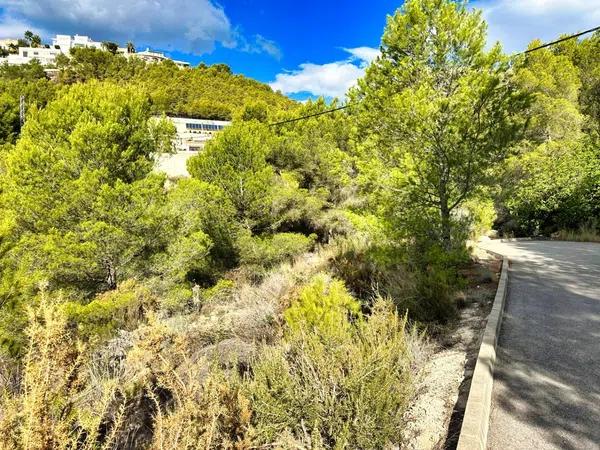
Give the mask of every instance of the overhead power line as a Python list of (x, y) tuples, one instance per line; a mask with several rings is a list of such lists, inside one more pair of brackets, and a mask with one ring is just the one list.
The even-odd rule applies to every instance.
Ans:
[(534, 48), (526, 50), (515, 55), (516, 56), (523, 54), (527, 54), (535, 51), (555, 45), (569, 40), (574, 39), (589, 33), (595, 32), (600, 30), (600, 26), (594, 28), (575, 34), (568, 36), (552, 42), (550, 42)]
[[(600, 26), (578, 33), (571, 35), (565, 37), (542, 45), (516, 54), (513, 56), (517, 56), (530, 53), (573, 39), (577, 38), (582, 36), (596, 31), (600, 31)], [(270, 124), (270, 126), (275, 126), (298, 121), (322, 115), (331, 113), (348, 108), (355, 105), (353, 104), (346, 104), (346, 105), (328, 110), (303, 116), (274, 123)]]
[(270, 124), (270, 126), (274, 126), (284, 124), (301, 120), (318, 116), (322, 115), (345, 109), (353, 105), (351, 104), (346, 104), (346, 105), (328, 110), (323, 111), (316, 113), (311, 114), (304, 116), (299, 117), (278, 122)]

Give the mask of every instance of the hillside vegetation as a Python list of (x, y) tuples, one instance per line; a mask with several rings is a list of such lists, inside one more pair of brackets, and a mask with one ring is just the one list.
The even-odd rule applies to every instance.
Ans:
[[(497, 225), (504, 234), (575, 233), (583, 227), (594, 236), (600, 223), (600, 35), (509, 59), (498, 45), (486, 51), (486, 26), (479, 12), (451, 0), (409, 0), (387, 21), (379, 57), (349, 94), (353, 108), (272, 127), (271, 123), (335, 108), (321, 99), (299, 105), (257, 82), (232, 73), (223, 65), (180, 70), (171, 64), (148, 65), (97, 50), (80, 50), (60, 61), (58, 83), (47, 81), (40, 66), (0, 67), (0, 449), (109, 448), (138, 449), (249, 448), (381, 449), (400, 444), (431, 333), (455, 319), (469, 255), (465, 242)], [(187, 164), (191, 177), (172, 182), (153, 170), (158, 156), (170, 150), (175, 128), (163, 115), (173, 113), (234, 120)], [(20, 129), (17, 103), (24, 92), (28, 107), (26, 124)]]

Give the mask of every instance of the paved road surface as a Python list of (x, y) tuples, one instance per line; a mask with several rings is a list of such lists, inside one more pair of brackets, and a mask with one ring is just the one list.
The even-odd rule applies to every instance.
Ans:
[(545, 241), (527, 241), (504, 243), (494, 241), (483, 244), (485, 248), (507, 255), (512, 261), (509, 277), (508, 298), (499, 340), (498, 355), (493, 392), (488, 448), (496, 450), (557, 449), (600, 449), (600, 244)]

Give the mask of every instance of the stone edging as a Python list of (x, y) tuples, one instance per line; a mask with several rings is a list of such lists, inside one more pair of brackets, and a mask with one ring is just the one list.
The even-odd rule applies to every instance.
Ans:
[(513, 238), (502, 238), (498, 239), (499, 241), (503, 243), (512, 242), (535, 241), (545, 241), (554, 240), (552, 239), (547, 237), (541, 236), (536, 236), (538, 237), (533, 237)]
[[(490, 416), (494, 368), (496, 358), (496, 346), (501, 326), (502, 317), (507, 296), (509, 260), (503, 257), (502, 270), (496, 294), (491, 312), (488, 318), (481, 345), (473, 374), (468, 398), (458, 443), (457, 450), (486, 450)], [(496, 253), (485, 250), (497, 256), (503, 256)]]

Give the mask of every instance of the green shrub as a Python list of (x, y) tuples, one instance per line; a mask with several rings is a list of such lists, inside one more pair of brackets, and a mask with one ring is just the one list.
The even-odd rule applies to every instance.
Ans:
[(209, 272), (210, 268), (209, 260), (210, 250), (213, 244), (209, 236), (201, 231), (196, 231), (187, 236), (180, 236), (173, 240), (168, 247), (166, 256), (163, 260), (163, 273), (169, 279), (175, 282), (183, 282), (195, 276)]
[(300, 188), (298, 174), (291, 172), (281, 172), (279, 176), (275, 177), (276, 187), (273, 192), (271, 210), (272, 222), (269, 229), (276, 231), (298, 231), (307, 234), (316, 230), (312, 223), (315, 217), (319, 215), (325, 206), (327, 193), (322, 190), (311, 192), (305, 189)]
[(191, 305), (193, 298), (193, 290), (187, 286), (182, 284), (175, 284), (167, 283), (167, 289), (161, 294), (160, 307), (162, 311), (171, 314), (184, 311)]
[(593, 219), (587, 224), (582, 225), (576, 230), (561, 230), (552, 236), (554, 238), (560, 240), (583, 242), (600, 242), (600, 221)]
[(284, 316), (288, 327), (294, 330), (302, 328), (315, 328), (324, 329), (342, 327), (349, 325), (348, 319), (360, 317), (360, 303), (348, 293), (343, 282), (338, 280), (329, 280), (323, 275), (318, 275), (301, 292), (299, 298), (285, 311)]
[(284, 261), (307, 251), (312, 247), (316, 239), (316, 235), (305, 236), (298, 233), (278, 233), (270, 236), (254, 236), (246, 235), (241, 238), (239, 242), (240, 250), (240, 260), (242, 264), (254, 267), (268, 269)]
[(258, 229), (268, 226), (275, 174), (272, 166), (267, 163), (266, 155), (272, 143), (273, 136), (265, 125), (254, 121), (235, 123), (228, 127), (207, 143), (206, 148), (196, 156), (188, 160), (188, 170), (193, 177), (220, 187), (236, 210), (237, 218), (248, 227), (252, 229)]
[(168, 194), (167, 208), (175, 226), (175, 232), (177, 236), (187, 236), (199, 231), (203, 232), (210, 237), (212, 244), (210, 248), (210, 258), (213, 265), (226, 268), (233, 267), (237, 262), (237, 252), (235, 248), (235, 243), (239, 230), (239, 225), (236, 220), (236, 211), (234, 206), (223, 189), (216, 185), (193, 179), (183, 179), (178, 181), (176, 185)]
[(489, 198), (475, 198), (467, 201), (463, 204), (463, 208), (467, 211), (470, 223), (470, 236), (472, 239), (476, 239), (485, 234), (492, 229), (495, 220), (497, 216), (493, 200)]
[(62, 309), (68, 321), (76, 325), (80, 337), (86, 340), (103, 340), (109, 338), (119, 329), (134, 330), (145, 317), (146, 312), (155, 306), (155, 300), (151, 295), (149, 290), (139, 285), (133, 280), (127, 280), (115, 290), (98, 295), (90, 303), (84, 304), (73, 302), (67, 302), (62, 305)]
[(18, 389), (3, 391), (0, 397), (0, 449), (75, 449), (116, 448), (115, 435), (121, 423), (122, 411), (115, 409), (113, 403), (121, 394), (117, 380), (113, 378), (95, 378), (91, 375), (95, 361), (90, 361), (85, 346), (80, 342), (70, 326), (63, 310), (62, 298), (49, 298), (43, 291), (36, 306), (27, 308), (28, 324), (25, 331), (28, 339), (27, 350), (22, 361), (22, 370)]
[[(248, 386), (254, 417), (253, 421), (258, 442), (274, 445), (291, 440), (301, 444), (298, 448), (346, 448), (379, 449), (398, 443), (403, 423), (403, 416), (413, 389), (411, 367), (412, 358), (410, 350), (412, 337), (406, 329), (406, 320), (399, 317), (391, 303), (381, 300), (375, 303), (372, 314), (368, 320), (360, 320), (337, 327), (290, 327), (283, 343), (278, 346), (265, 348), (261, 356), (253, 367), (253, 377)], [(346, 302), (346, 294), (341, 296)]]
[(231, 280), (225, 279), (220, 279), (215, 285), (209, 288), (202, 290), (201, 294), (202, 300), (207, 302), (216, 301), (226, 297), (232, 293), (235, 287), (235, 282)]
[(334, 274), (343, 280), (354, 295), (366, 302), (370, 302), (379, 295), (392, 299), (401, 313), (408, 312), (409, 317), (420, 322), (438, 322), (445, 323), (456, 314), (452, 293), (462, 285), (457, 268), (466, 261), (468, 256), (464, 250), (445, 251), (435, 245), (420, 245), (416, 241), (404, 246), (384, 244), (374, 244), (365, 239), (347, 239), (339, 242), (339, 250), (330, 262)]

